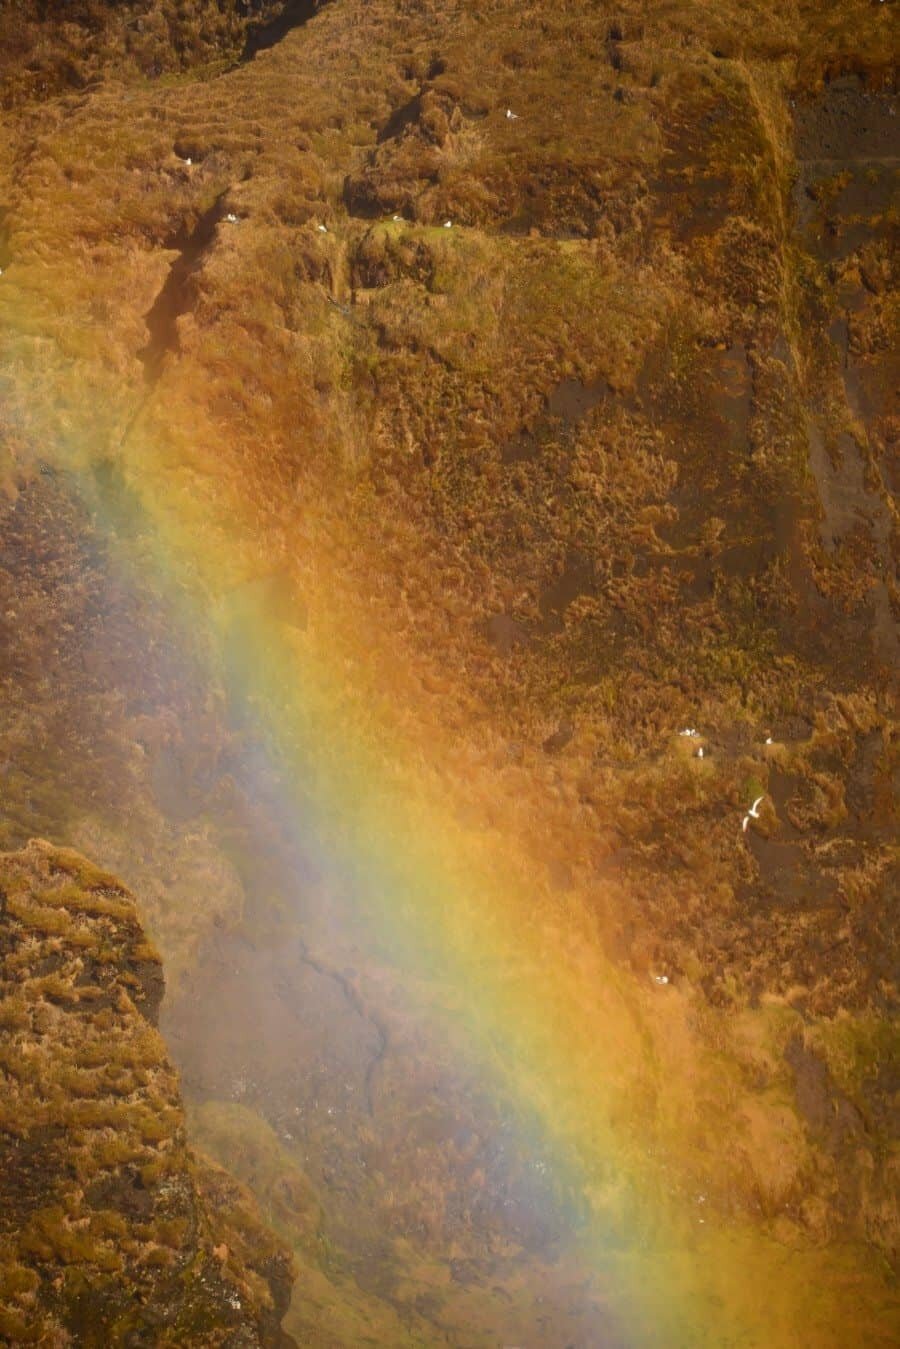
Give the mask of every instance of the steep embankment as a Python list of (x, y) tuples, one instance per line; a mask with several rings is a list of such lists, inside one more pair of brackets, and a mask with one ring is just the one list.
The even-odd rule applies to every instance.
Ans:
[(199, 1160), (186, 1146), (178, 1080), (155, 1026), (164, 987), (159, 957), (145, 936), (132, 898), (117, 881), (76, 853), (33, 840), (24, 851), (0, 855), (0, 1003), (2, 1094), (0, 1105), (0, 1339), (9, 1344), (156, 1345), (291, 1345), (279, 1328), (293, 1282), (290, 1257), (257, 1218), (250, 1194), (224, 1173)]
[(654, 1343), (839, 1346), (897, 1338), (894, 1111), (896, 1070), (895, 635), (896, 288), (891, 5), (739, 3), (334, 2), (235, 70), (84, 91), (8, 118), (2, 155), (4, 382), (2, 830), (11, 844), (38, 831), (77, 842), (139, 884), (173, 977), (168, 1019), (198, 1134), (258, 1190), (303, 1263), (289, 1324), (328, 1343), (596, 1343), (615, 1307)]

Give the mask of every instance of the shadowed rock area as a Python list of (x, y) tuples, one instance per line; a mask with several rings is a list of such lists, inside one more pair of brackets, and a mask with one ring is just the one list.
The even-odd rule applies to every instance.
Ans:
[(124, 0), (13, 0), (0, 6), (0, 100), (5, 107), (30, 99), (41, 99), (86, 88), (106, 77), (152, 78), (198, 66), (221, 67), (273, 44), (315, 11), (318, 0), (203, 0)]

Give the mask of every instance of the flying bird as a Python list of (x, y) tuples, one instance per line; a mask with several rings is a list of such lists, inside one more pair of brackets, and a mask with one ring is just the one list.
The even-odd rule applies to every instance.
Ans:
[(751, 819), (759, 819), (759, 813), (758, 808), (765, 796), (759, 796), (753, 803), (744, 817), (742, 823), (742, 831), (746, 833)]

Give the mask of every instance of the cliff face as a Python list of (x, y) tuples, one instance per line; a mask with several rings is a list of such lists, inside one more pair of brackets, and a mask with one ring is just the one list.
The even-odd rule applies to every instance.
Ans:
[(292, 1283), (290, 1258), (256, 1217), (249, 1195), (223, 1173), (199, 1161), (187, 1148), (178, 1079), (155, 1026), (164, 985), (159, 957), (145, 937), (132, 897), (113, 879), (76, 853), (33, 840), (24, 850), (0, 856), (0, 1071), (0, 1336), (10, 1343), (109, 1345), (272, 1345), (292, 1343), (278, 1329)]
[[(48, 834), (101, 859), (139, 892), (169, 972), (166, 1031), (181, 1068), (193, 1136), (252, 1187), (300, 1262), (289, 1326), (323, 1344), (591, 1344), (621, 1281), (558, 1259), (590, 1192), (602, 1230), (647, 1273), (626, 1179), (647, 1184), (678, 1228), (684, 1283), (697, 1274), (712, 1307), (662, 1343), (779, 1345), (894, 1344), (900, 1310), (883, 1272), (896, 1262), (896, 809), (897, 417), (896, 124), (891, 4), (589, 0), (342, 0), (257, 11), (270, 28), (247, 45), (237, 6), (134, 5), (27, 9), (28, 59), (8, 64), (12, 100), (0, 142), (0, 843)], [(592, 1186), (569, 1187), (470, 1064), (461, 1022), (492, 979), (496, 1005), (550, 1006), (566, 1048), (530, 1094), (548, 1130), (596, 1163)], [(367, 856), (401, 858), (424, 845), (495, 868), (503, 883), (462, 885), (435, 917), (426, 886), (347, 883), (355, 809), (372, 799), (377, 837)], [(446, 910), (449, 959), (416, 962)], [(471, 932), (484, 932), (483, 959), (453, 984)], [(518, 1062), (501, 1025), (491, 1071)], [(67, 1120), (80, 1099), (61, 1085), (53, 1103)], [(383, 935), (403, 903), (407, 943)], [(616, 1140), (597, 1160), (592, 1126)], [(370, 777), (339, 773), (357, 754)], [(517, 942), (538, 930), (539, 958)]]

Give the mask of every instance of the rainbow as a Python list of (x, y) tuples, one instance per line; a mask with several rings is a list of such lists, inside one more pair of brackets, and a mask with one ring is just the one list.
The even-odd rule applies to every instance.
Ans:
[[(424, 656), (353, 583), (354, 570), (377, 565), (359, 511), (346, 509), (348, 481), (306, 476), (304, 509), (281, 472), (275, 447), (212, 416), (216, 380), (226, 374), (227, 351), (199, 389), (174, 370), (147, 399), (92, 351), (87, 361), (45, 346), (41, 363), (27, 357), (27, 333), (39, 323), (12, 299), (7, 411), (24, 459), (39, 454), (75, 475), (84, 498), (107, 530), (120, 568), (163, 587), (186, 626), (207, 633), (211, 661), (252, 708), (285, 785), (285, 810), (352, 904), (359, 938), (416, 980), (437, 982), (458, 1026), (460, 1053), (515, 1109), (563, 1188), (580, 1196), (585, 1216), (573, 1238), (608, 1301), (619, 1343), (667, 1349), (734, 1346), (844, 1345), (854, 1302), (875, 1297), (869, 1273), (843, 1253), (778, 1242), (759, 1226), (710, 1204), (699, 1219), (695, 1197), (705, 1183), (703, 1102), (735, 1091), (734, 1070), (712, 1054), (679, 1057), (679, 1045), (695, 1036), (689, 992), (643, 987), (604, 958), (598, 929), (598, 897), (578, 817), (576, 785), (511, 761), (461, 686), (441, 673), (438, 651)], [(115, 505), (132, 502), (135, 542), (118, 541), (115, 513), (97, 470), (112, 465)], [(567, 857), (571, 883), (560, 887), (548, 862), (555, 852)]]

